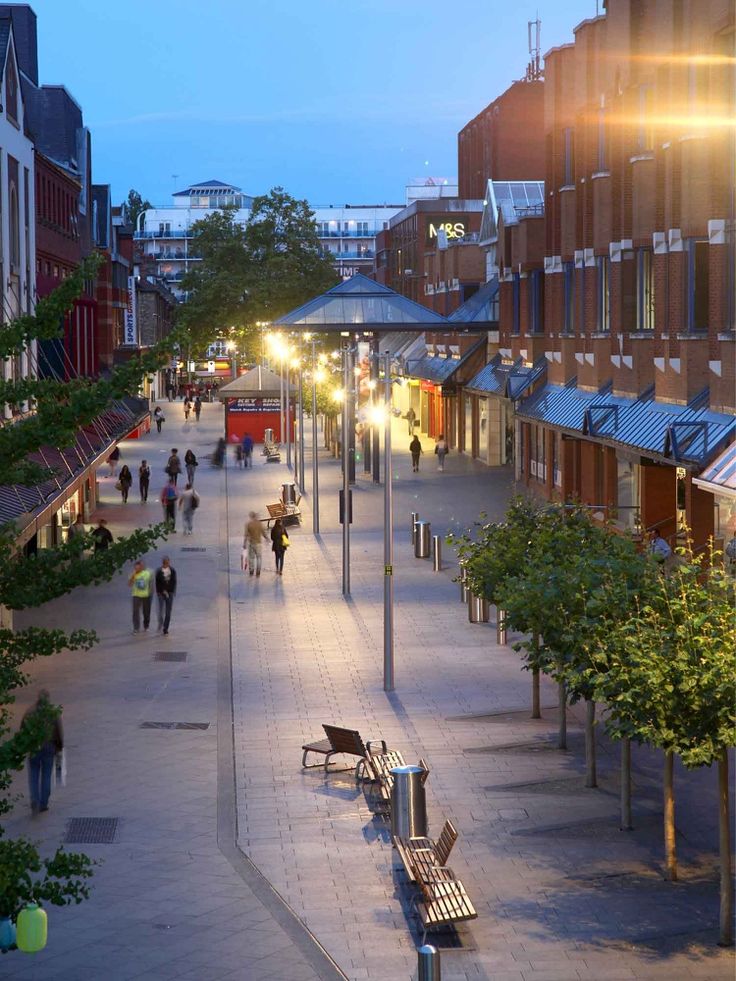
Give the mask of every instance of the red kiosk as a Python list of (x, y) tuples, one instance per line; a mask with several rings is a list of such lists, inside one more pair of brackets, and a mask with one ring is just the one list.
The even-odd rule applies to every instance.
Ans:
[[(269, 428), (273, 430), (275, 440), (284, 443), (286, 434), (280, 432), (280, 408), (281, 380), (279, 375), (269, 369), (259, 365), (219, 389), (218, 399), (225, 404), (225, 432), (228, 443), (240, 442), (246, 433), (250, 434), (255, 443), (263, 443), (265, 430)], [(294, 415), (293, 398), (296, 388), (290, 385), (289, 412), (290, 436), (293, 441), (294, 434)], [(287, 390), (284, 382), (284, 395)]]

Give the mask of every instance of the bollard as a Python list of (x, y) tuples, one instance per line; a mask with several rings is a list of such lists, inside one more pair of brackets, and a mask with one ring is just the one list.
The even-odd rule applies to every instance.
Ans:
[(505, 611), (497, 607), (497, 643), (500, 645), (507, 645), (507, 635)]
[(441, 975), (440, 952), (433, 946), (427, 944), (418, 949), (418, 981), (441, 981)]
[(430, 554), (431, 540), (431, 522), (424, 520), (418, 520), (415, 525), (416, 531), (414, 545), (414, 554), (416, 558), (429, 558)]
[(461, 562), (460, 569), (460, 573), (458, 581), (459, 581), (461, 602), (465, 604), (468, 602), (469, 588), (467, 584), (467, 569)]
[(432, 535), (433, 568), (436, 573), (442, 570), (441, 541), (441, 536), (437, 535)]
[(474, 623), (485, 623), (489, 621), (489, 605), (488, 600), (484, 597), (469, 593), (468, 600), (468, 614), (469, 622)]
[(416, 512), (411, 512), (411, 543), (413, 547), (416, 540), (416, 524), (419, 519), (419, 514)]

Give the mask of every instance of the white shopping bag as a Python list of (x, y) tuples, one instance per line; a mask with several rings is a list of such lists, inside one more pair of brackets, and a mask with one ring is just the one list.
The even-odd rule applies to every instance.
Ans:
[(56, 785), (62, 787), (66, 785), (67, 770), (66, 769), (66, 757), (65, 750), (62, 749), (55, 757), (55, 779)]
[(246, 572), (248, 568), (248, 549), (244, 547), (241, 551), (241, 571)]

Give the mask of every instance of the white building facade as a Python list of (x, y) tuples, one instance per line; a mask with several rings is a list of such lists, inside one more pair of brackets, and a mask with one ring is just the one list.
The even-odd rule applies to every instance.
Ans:
[(235, 222), (245, 226), (251, 214), (253, 197), (243, 193), (239, 187), (216, 180), (211, 180), (192, 185), (185, 189), (174, 193), (172, 205), (147, 209), (139, 218), (135, 236), (144, 258), (154, 263), (156, 273), (180, 301), (186, 299), (181, 287), (182, 278), (199, 259), (191, 250), (192, 226), (198, 221), (226, 207), (235, 208)]
[(324, 252), (332, 258), (336, 269), (343, 280), (357, 273), (369, 274), (373, 268), (378, 233), (388, 227), (390, 219), (402, 209), (403, 205), (346, 205), (339, 207), (330, 205), (313, 208), (318, 235)]

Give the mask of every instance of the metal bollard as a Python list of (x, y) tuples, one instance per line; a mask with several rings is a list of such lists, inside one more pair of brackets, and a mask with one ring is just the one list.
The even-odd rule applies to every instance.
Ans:
[(488, 602), (484, 597), (469, 593), (468, 602), (468, 614), (469, 622), (474, 623), (485, 623), (489, 621), (489, 606)]
[(433, 946), (427, 944), (418, 949), (418, 981), (441, 981), (441, 973), (440, 952)]
[(467, 568), (461, 563), (460, 570), (459, 580), (461, 601), (466, 605), (468, 601), (469, 589), (467, 582)]
[(413, 547), (416, 539), (416, 524), (419, 519), (419, 514), (416, 512), (411, 512), (411, 543)]
[(437, 535), (432, 535), (433, 568), (436, 573), (442, 570), (441, 540), (441, 536)]
[(497, 607), (497, 643), (500, 645), (507, 645), (507, 635), (505, 611)]

